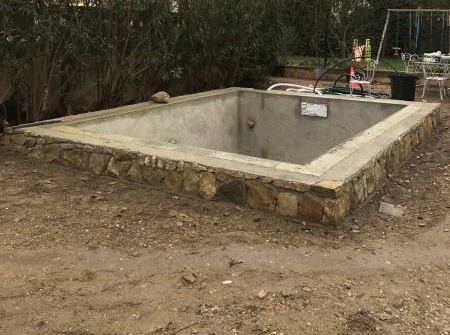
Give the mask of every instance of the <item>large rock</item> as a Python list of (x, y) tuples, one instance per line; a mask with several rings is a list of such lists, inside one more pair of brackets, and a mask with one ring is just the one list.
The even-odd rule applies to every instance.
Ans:
[(335, 200), (333, 199), (326, 199), (325, 203), (323, 215), (323, 223), (338, 223), (346, 217), (350, 210), (351, 204), (350, 198), (348, 194), (344, 194), (341, 198)]
[(411, 136), (408, 134), (401, 138), (401, 155), (403, 160), (406, 160), (410, 156), (412, 148), (411, 147)]
[[(38, 160), (44, 160), (45, 153), (44, 152), (44, 148), (41, 146), (36, 146), (32, 148), (29, 151), (30, 156)], [(22, 146), (18, 146), (18, 148), (25, 148)]]
[(389, 154), (387, 162), (387, 166), (386, 166), (388, 173), (396, 173), (400, 165), (400, 143), (397, 141), (392, 144), (392, 145), (389, 151)]
[(115, 160), (117, 159), (113, 157), (110, 161), (108, 165), (107, 169), (109, 173), (115, 176), (121, 177), (125, 177), (131, 165), (131, 162), (125, 161), (121, 161)]
[(367, 185), (367, 191), (369, 195), (373, 194), (377, 189), (381, 188), (384, 182), (386, 161), (383, 157), (379, 157), (375, 163), (373, 170), (372, 176), (373, 180), (369, 181), (369, 177), (368, 176)]
[(414, 147), (419, 143), (418, 132), (417, 128), (416, 130), (415, 128), (410, 134), (411, 142), (411, 146)]
[(266, 185), (262, 183), (255, 181), (246, 181), (247, 197), (247, 202), (250, 207), (256, 209), (267, 209), (274, 210), (275, 200), (272, 189)]
[(64, 165), (74, 167), (81, 170), (86, 170), (88, 162), (89, 155), (85, 152), (82, 150), (73, 149), (75, 150), (67, 150), (63, 152), (63, 163)]
[(298, 214), (298, 197), (296, 194), (290, 193), (280, 193), (279, 195), (278, 193), (276, 212), (280, 214), (280, 215), (287, 216), (296, 217)]
[(161, 91), (154, 94), (150, 97), (150, 100), (156, 103), (168, 103), (170, 98), (170, 96), (167, 92), (163, 91)]
[(355, 208), (360, 204), (364, 202), (367, 198), (367, 181), (366, 174), (362, 173), (359, 177), (354, 179), (352, 183), (353, 187), (354, 194), (353, 199), (353, 207)]
[(184, 173), (184, 191), (191, 194), (198, 194), (198, 186), (200, 177), (198, 173), (194, 171), (190, 170), (185, 170)]
[(304, 220), (314, 222), (320, 222), (323, 216), (324, 208), (323, 200), (317, 197), (311, 196), (313, 195), (304, 194), (301, 204), (300, 209), (300, 215)]
[(179, 173), (174, 171), (171, 171), (167, 173), (167, 175), (164, 180), (164, 186), (166, 190), (177, 192), (181, 191), (183, 187), (183, 178), (182, 174)]
[(420, 143), (424, 140), (425, 136), (425, 134), (424, 125), (422, 124), (418, 129), (418, 142)]
[(43, 149), (43, 155), (42, 160), (46, 162), (55, 162), (59, 161), (61, 150), (61, 148), (59, 144), (52, 144), (45, 146)]
[[(25, 155), (29, 153), (29, 150), (33, 150), (36, 148), (31, 148), (29, 149), (24, 146), (17, 145), (13, 145), (13, 147), (12, 148), (19, 153)], [(39, 158), (42, 159), (44, 158)]]
[(200, 194), (204, 199), (211, 200), (215, 197), (216, 193), (216, 182), (215, 175), (211, 173), (203, 173), (200, 175), (199, 184), (199, 192)]
[(242, 177), (238, 179), (235, 179), (226, 181), (217, 186), (217, 199), (225, 201), (234, 203), (243, 207), (246, 203), (246, 192), (245, 181)]
[(35, 140), (37, 139), (33, 138), (27, 137), (23, 145), (27, 148), (31, 148), (35, 146), (37, 141)]
[(173, 171), (177, 170), (178, 162), (172, 161), (166, 161), (165, 168), (165, 169), (169, 171)]
[(93, 153), (90, 158), (89, 164), (89, 168), (94, 174), (99, 175), (100, 175), (105, 172), (110, 156), (108, 155), (103, 154)]
[(129, 169), (128, 168), (127, 176), (130, 181), (139, 183), (140, 181), (141, 183), (142, 179), (141, 172), (137, 163), (132, 163)]
[(142, 172), (142, 179), (148, 184), (152, 186), (160, 188), (163, 182), (166, 175), (167, 174), (163, 171), (156, 169), (144, 168)]
[(16, 144), (22, 146), (25, 144), (26, 138), (24, 134), (15, 134), (10, 136), (10, 139), (13, 144)]

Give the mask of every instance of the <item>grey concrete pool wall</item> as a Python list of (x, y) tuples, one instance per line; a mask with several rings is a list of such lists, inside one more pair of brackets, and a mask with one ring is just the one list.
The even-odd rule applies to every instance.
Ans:
[(231, 92), (223, 94), (190, 101), (185, 103), (162, 105), (158, 105), (158, 108), (146, 108), (130, 113), (122, 113), (105, 117), (101, 117), (73, 124), (74, 127), (109, 134), (114, 134), (155, 141), (163, 143), (177, 143), (197, 147), (201, 147), (210, 149), (235, 152), (238, 145), (238, 125), (237, 121), (239, 112), (238, 106), (239, 92)]
[[(350, 99), (283, 92), (270, 92), (232, 88), (170, 99), (169, 105), (145, 103), (109, 110), (58, 119), (49, 124), (30, 125), (8, 129), (2, 140), (18, 151), (48, 162), (55, 162), (100, 175), (107, 175), (145, 184), (171, 192), (201, 197), (208, 200), (222, 200), (257, 209), (274, 211), (280, 214), (317, 222), (337, 222), (373, 195), (383, 183), (387, 173), (395, 173), (414, 147), (430, 135), (440, 118), (439, 104), (384, 100)], [(325, 103), (329, 106), (328, 118), (324, 119), (300, 115), (299, 110), (301, 101)], [(249, 117), (255, 124), (249, 128)], [(247, 154), (254, 154), (260, 157), (252, 157)]]
[[(305, 164), (329, 150), (405, 107), (400, 104), (367, 103), (354, 100), (338, 100), (267, 94), (256, 92), (237, 91), (178, 104), (145, 109), (130, 113), (123, 113), (71, 124), (75, 127), (100, 133), (121, 135), (165, 143), (170, 143), (240, 154), (295, 164)], [(328, 109), (328, 117), (322, 118), (300, 115), (301, 105), (304, 101), (320, 103), (326, 102)]]
[[(239, 153), (247, 155), (296, 164), (305, 164), (343, 142), (348, 140), (357, 134), (397, 112), (405, 106), (400, 104), (367, 103), (355, 100), (327, 99), (312, 97), (302, 97), (281, 95), (277, 96), (260, 94), (256, 92), (242, 92), (239, 100), (240, 104), (239, 109)], [(302, 102), (326, 104), (328, 108), (328, 116), (324, 118), (301, 115), (300, 111)], [(248, 119), (254, 120), (256, 125), (253, 129), (248, 129), (247, 124)]]

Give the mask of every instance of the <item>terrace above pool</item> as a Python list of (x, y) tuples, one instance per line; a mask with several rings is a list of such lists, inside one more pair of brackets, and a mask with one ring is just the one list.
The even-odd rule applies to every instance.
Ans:
[(229, 201), (243, 206), (274, 211), (282, 215), (295, 216), (311, 221), (334, 222), (341, 220), (354, 208), (369, 198), (382, 184), (386, 173), (394, 173), (411, 152), (411, 148), (428, 136), (439, 120), (439, 105), (415, 102), (369, 99), (352, 99), (275, 91), (261, 91), (239, 88), (233, 88), (173, 98), (167, 105), (144, 103), (103, 111), (61, 118), (49, 124), (31, 125), (10, 129), (6, 141), (20, 151), (49, 162), (57, 162), (101, 175), (105, 174), (144, 183), (173, 192), (200, 196), (206, 199)]

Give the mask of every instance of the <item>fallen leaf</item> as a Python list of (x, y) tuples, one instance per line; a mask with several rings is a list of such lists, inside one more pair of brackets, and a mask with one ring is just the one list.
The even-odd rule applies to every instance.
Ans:
[(262, 300), (267, 296), (268, 292), (266, 289), (263, 288), (261, 289), (257, 292), (257, 297), (261, 300)]
[(229, 266), (230, 268), (236, 265), (241, 264), (244, 262), (240, 260), (236, 260), (232, 259), (229, 262)]

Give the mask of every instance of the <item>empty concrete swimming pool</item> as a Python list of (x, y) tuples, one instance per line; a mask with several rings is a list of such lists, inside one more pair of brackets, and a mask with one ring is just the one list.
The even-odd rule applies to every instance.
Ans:
[(56, 162), (100, 175), (105, 174), (161, 188), (171, 192), (203, 197), (208, 200), (220, 200), (318, 222), (337, 222), (370, 197), (382, 184), (386, 174), (395, 172), (409, 155), (413, 147), (430, 135), (439, 118), (439, 105), (414, 102), (368, 99), (351, 99), (274, 91), (262, 91), (238, 88), (232, 88), (173, 98), (166, 104), (145, 103), (108, 110), (57, 119), (47, 124), (35, 124), (8, 129), (5, 140), (17, 150), (48, 162)]

